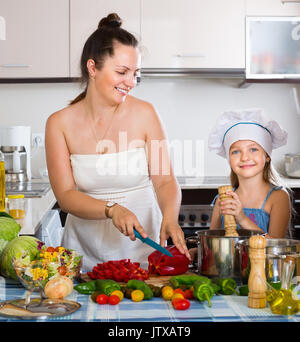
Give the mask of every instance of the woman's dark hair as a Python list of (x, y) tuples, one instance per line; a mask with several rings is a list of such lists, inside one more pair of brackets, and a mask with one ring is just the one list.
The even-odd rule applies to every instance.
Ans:
[(107, 56), (114, 56), (114, 44), (117, 42), (127, 46), (138, 47), (138, 42), (134, 35), (121, 28), (122, 21), (116, 13), (112, 13), (103, 18), (99, 22), (97, 30), (93, 32), (86, 42), (83, 49), (80, 62), (81, 74), (81, 83), (85, 86), (85, 90), (69, 103), (74, 104), (85, 98), (88, 86), (89, 74), (87, 67), (87, 62), (89, 59), (93, 59), (98, 70), (102, 68), (104, 61)]

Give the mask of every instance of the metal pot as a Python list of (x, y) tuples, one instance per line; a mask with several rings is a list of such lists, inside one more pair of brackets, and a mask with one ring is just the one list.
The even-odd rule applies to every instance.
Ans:
[[(253, 231), (242, 229), (238, 229), (239, 237), (225, 237), (225, 229), (217, 229), (215, 230), (202, 230), (196, 232), (197, 236), (193, 239), (196, 239), (198, 251), (198, 260), (197, 267), (198, 273), (210, 277), (231, 277), (235, 278), (241, 276), (240, 259), (240, 253), (236, 246), (239, 242), (247, 240), (253, 235), (261, 234), (261, 231)], [(191, 242), (191, 238), (187, 239)]]
[(286, 173), (289, 177), (296, 178), (300, 178), (300, 154), (285, 154), (285, 169)]
[[(291, 239), (266, 239), (267, 245), (265, 250), (266, 256), (265, 268), (266, 276), (267, 281), (273, 282), (277, 282), (281, 281), (281, 272), (283, 260), (287, 255), (292, 255), (296, 257), (296, 263), (294, 276), (300, 276), (300, 241)], [(242, 282), (245, 284), (248, 282), (248, 278), (250, 271), (249, 253), (248, 240), (239, 242), (241, 243), (238, 246), (240, 257), (240, 261)]]

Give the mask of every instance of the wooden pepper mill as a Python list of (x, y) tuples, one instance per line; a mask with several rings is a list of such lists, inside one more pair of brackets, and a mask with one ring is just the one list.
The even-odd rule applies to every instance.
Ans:
[(266, 308), (266, 282), (265, 267), (266, 253), (265, 255), (266, 239), (262, 236), (258, 235), (250, 236), (249, 243), (249, 255), (251, 267), (250, 270), (250, 274), (248, 280), (248, 286), (249, 290), (248, 299), (248, 307), (253, 308)]
[[(235, 218), (233, 215), (224, 215), (224, 222), (225, 236), (234, 237), (239, 236), (239, 234), (237, 232), (237, 226)], [(226, 192), (231, 191), (233, 191), (233, 189), (231, 185), (227, 185), (225, 186), (221, 186), (218, 188), (219, 198), (221, 201), (223, 200), (232, 198), (232, 196), (226, 194)]]

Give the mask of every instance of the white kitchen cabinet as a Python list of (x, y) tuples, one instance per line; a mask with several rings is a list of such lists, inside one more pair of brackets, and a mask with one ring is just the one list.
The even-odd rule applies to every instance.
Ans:
[(251, 16), (300, 16), (300, 2), (290, 3), (283, 3), (282, 0), (246, 0), (246, 15)]
[(2, 25), (2, 31), (4, 26), (5, 36), (0, 41), (0, 78), (46, 78), (69, 77), (69, 0), (0, 0), (0, 14)]
[(80, 59), (84, 44), (88, 37), (97, 29), (99, 21), (110, 13), (117, 13), (123, 21), (122, 27), (135, 35), (138, 40), (140, 39), (140, 0), (88, 0), (84, 1), (80, 0), (70, 0), (70, 50), (71, 72), (71, 77), (80, 77)]
[(143, 53), (142, 68), (245, 68), (245, 0), (212, 0), (208, 1), (200, 0), (142, 0), (141, 15), (141, 32)]

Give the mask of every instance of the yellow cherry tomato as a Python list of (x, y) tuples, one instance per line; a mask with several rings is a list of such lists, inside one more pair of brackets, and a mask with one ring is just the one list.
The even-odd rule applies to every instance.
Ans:
[(144, 298), (144, 293), (140, 290), (136, 290), (132, 291), (131, 295), (131, 299), (135, 302), (139, 302), (143, 300)]
[(121, 302), (124, 297), (124, 295), (120, 290), (116, 290), (114, 291), (109, 295), (115, 295), (119, 297)]
[(171, 300), (178, 298), (179, 299), (185, 299), (184, 295), (180, 293), (176, 293), (172, 296)]
[(164, 286), (162, 289), (162, 295), (163, 299), (167, 300), (171, 300), (172, 296), (174, 295), (174, 291), (172, 287), (170, 286)]

